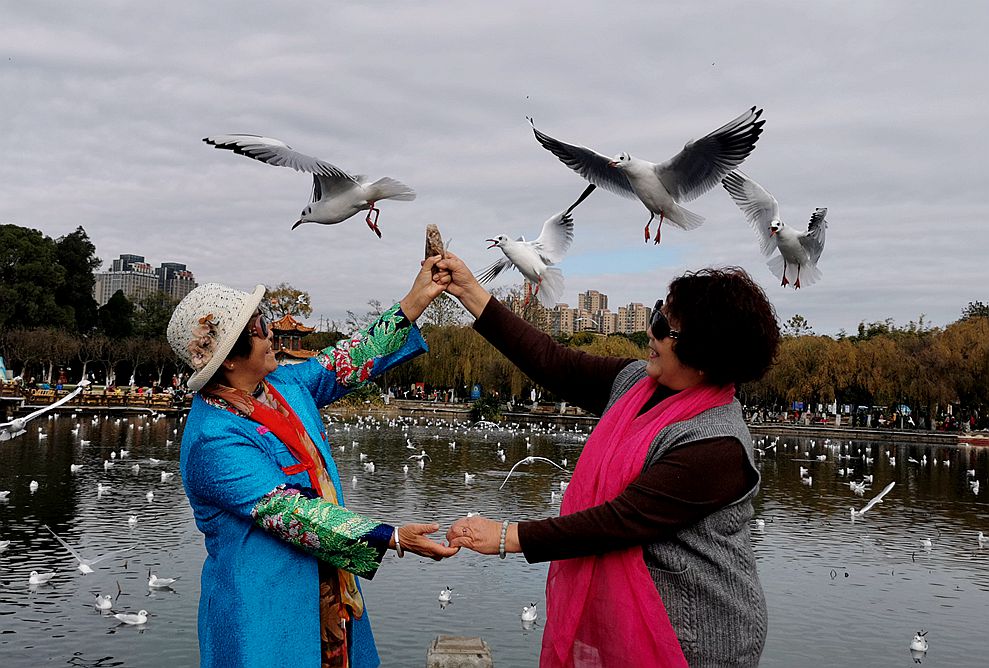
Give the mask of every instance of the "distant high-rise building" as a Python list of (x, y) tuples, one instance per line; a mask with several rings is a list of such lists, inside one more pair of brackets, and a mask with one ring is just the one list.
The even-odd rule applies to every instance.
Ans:
[(650, 321), (651, 309), (640, 303), (633, 303), (620, 307), (617, 313), (608, 310), (608, 296), (593, 289), (578, 295), (576, 308), (570, 308), (568, 304), (559, 303), (552, 309), (544, 309), (533, 299), (531, 288), (527, 283), (521, 294), (510, 299), (507, 304), (517, 315), (524, 316), (528, 313), (529, 320), (553, 336), (571, 336), (577, 332), (590, 332), (606, 335), (618, 333), (629, 334), (646, 330)]
[(632, 333), (646, 330), (650, 321), (651, 315), (651, 309), (640, 303), (631, 303), (626, 306), (619, 307), (617, 317), (617, 331), (628, 333)]
[(576, 309), (594, 313), (608, 308), (608, 296), (595, 290), (589, 290), (586, 292), (578, 295)]
[(135, 302), (156, 292), (164, 292), (174, 299), (179, 300), (197, 286), (193, 274), (187, 270), (186, 265), (178, 263), (164, 263), (157, 269), (145, 261), (145, 256), (130, 254), (123, 254), (112, 261), (110, 271), (95, 273), (94, 298), (101, 307), (119, 290), (130, 300)]

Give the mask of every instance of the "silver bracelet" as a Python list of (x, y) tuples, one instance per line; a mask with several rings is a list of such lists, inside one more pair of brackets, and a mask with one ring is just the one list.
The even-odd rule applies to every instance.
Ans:
[(397, 527), (394, 530), (393, 536), (395, 544), (395, 550), (399, 558), (404, 558), (404, 551), (400, 543), (399, 536), (399, 531)]
[(499, 559), (506, 559), (506, 543), (507, 531), (510, 523), (507, 519), (503, 521), (500, 535), (499, 550)]

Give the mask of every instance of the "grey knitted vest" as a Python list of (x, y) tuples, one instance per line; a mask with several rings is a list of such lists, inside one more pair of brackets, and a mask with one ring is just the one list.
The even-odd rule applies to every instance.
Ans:
[[(643, 550), (645, 562), (660, 594), (687, 661), (692, 668), (758, 665), (767, 632), (767, 609), (751, 545), (749, 522), (753, 515), (752, 500), (758, 491), (758, 481), (743, 497), (677, 533), (675, 538), (645, 546)], [(673, 449), (701, 439), (726, 436), (738, 439), (744, 446), (749, 464), (758, 475), (753, 459), (751, 437), (744, 422), (740, 405), (736, 399), (730, 404), (708, 410), (689, 420), (669, 425), (658, 433), (650, 448), (644, 466), (649, 467)], [(645, 361), (630, 364), (621, 371), (614, 382), (608, 408), (645, 375)]]

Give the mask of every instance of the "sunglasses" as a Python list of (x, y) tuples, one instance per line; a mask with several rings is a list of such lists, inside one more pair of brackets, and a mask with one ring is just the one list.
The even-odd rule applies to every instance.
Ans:
[(652, 314), (650, 324), (650, 331), (655, 339), (661, 340), (667, 337), (678, 341), (680, 334), (678, 330), (671, 329), (670, 324), (665, 315), (663, 314), (662, 309), (664, 303), (661, 298), (655, 304)]
[(264, 315), (258, 312), (249, 322), (244, 331), (250, 337), (256, 337), (264, 339), (268, 338), (270, 331), (268, 322)]

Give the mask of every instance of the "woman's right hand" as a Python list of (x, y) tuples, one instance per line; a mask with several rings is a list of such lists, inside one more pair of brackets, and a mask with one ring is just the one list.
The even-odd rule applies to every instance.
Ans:
[[(446, 291), (461, 301), (464, 307), (477, 319), (492, 296), (481, 286), (465, 263), (452, 252), (447, 251), (445, 257), (436, 263), (436, 267), (442, 272), (449, 276), (449, 283), (446, 287)], [(433, 281), (440, 280), (441, 274), (437, 274)]]
[(438, 561), (454, 555), (459, 551), (459, 547), (449, 547), (427, 537), (439, 530), (439, 524), (408, 523), (398, 528), (398, 535), (403, 551), (409, 551), (421, 556), (428, 557)]

